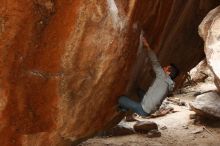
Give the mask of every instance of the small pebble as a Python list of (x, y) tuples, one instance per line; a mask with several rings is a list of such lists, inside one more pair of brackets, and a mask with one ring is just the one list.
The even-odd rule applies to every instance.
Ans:
[(196, 119), (196, 114), (191, 114), (189, 115), (190, 119)]
[(184, 129), (188, 129), (190, 128), (186, 125), (182, 126)]
[(160, 137), (161, 136), (161, 132), (157, 130), (152, 130), (148, 132), (147, 135), (148, 138)]
[(167, 128), (168, 127), (164, 126), (159, 129), (163, 130), (166, 130)]

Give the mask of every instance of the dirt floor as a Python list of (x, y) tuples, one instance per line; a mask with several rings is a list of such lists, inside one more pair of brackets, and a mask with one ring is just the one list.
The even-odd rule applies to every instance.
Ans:
[[(217, 88), (211, 83), (201, 83), (193, 87), (187, 87), (181, 90), (179, 94), (175, 94), (173, 98), (179, 98), (187, 103), (187, 106), (180, 106), (170, 103), (169, 105), (173, 107), (176, 112), (168, 114), (165, 116), (152, 119), (138, 119), (141, 120), (153, 121), (157, 123), (159, 127), (159, 131), (162, 133), (161, 137), (157, 138), (148, 138), (143, 134), (136, 134), (125, 136), (113, 137), (105, 138), (95, 137), (84, 142), (79, 146), (149, 146), (191, 146), (220, 146), (220, 120), (209, 121), (205, 120), (196, 124), (195, 125), (194, 119), (190, 119), (190, 114), (194, 114), (194, 112), (190, 111), (189, 104), (195, 97), (192, 95), (196, 92), (211, 90), (215, 90)], [(132, 123), (121, 123), (127, 126), (132, 126)], [(165, 126), (168, 127), (163, 130), (161, 128)]]

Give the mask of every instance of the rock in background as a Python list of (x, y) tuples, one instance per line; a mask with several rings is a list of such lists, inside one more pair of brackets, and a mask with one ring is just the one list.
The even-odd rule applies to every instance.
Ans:
[(214, 77), (212, 72), (207, 64), (206, 58), (205, 60), (203, 60), (195, 67), (189, 72), (190, 77), (193, 82), (205, 82), (207, 80), (211, 82), (215, 81), (214, 80)]
[[(207, 15), (202, 22), (199, 27), (199, 32), (200, 36), (204, 39), (205, 43), (205, 52), (208, 65), (211, 71), (213, 72), (214, 76), (214, 80), (215, 84), (219, 91), (220, 91), (220, 6), (218, 6), (218, 7), (211, 11)], [(215, 117), (220, 118), (220, 98), (219, 93), (213, 91), (197, 96), (196, 99), (191, 104), (192, 110), (193, 110), (199, 115), (207, 117)]]
[(220, 118), (220, 97), (218, 93), (214, 92), (208, 92), (210, 93), (206, 93), (198, 96), (197, 97), (191, 104), (190, 102), (190, 105), (192, 109), (193, 110), (199, 115), (204, 117), (213, 118), (213, 117)]
[[(112, 120), (117, 116), (117, 100), (120, 95), (131, 95), (137, 86), (141, 86), (146, 89), (152, 78), (149, 73), (150, 67), (147, 62), (145, 49), (138, 47), (139, 37), (141, 26), (145, 30), (147, 38), (164, 66), (172, 62), (176, 63), (184, 74), (199, 62), (204, 56), (202, 49), (202, 42), (197, 34), (197, 26), (208, 11), (220, 4), (219, 0), (190, 0), (186, 1), (164, 0), (82, 0), (24, 0), (20, 1), (8, 0), (0, 0), (0, 123), (0, 146), (30, 146), (34, 145), (41, 146), (64, 146), (76, 143), (94, 134), (112, 124)], [(181, 77), (178, 81), (184, 81)]]
[(215, 83), (219, 90), (220, 92), (220, 6), (208, 13), (208, 14), (204, 19), (202, 23), (200, 24), (199, 28), (199, 32), (200, 36), (204, 39), (205, 43), (205, 52), (208, 64), (215, 76)]

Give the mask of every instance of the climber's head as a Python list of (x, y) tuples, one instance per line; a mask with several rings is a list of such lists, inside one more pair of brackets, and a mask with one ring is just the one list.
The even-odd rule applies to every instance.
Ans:
[(163, 69), (165, 72), (165, 73), (169, 75), (171, 79), (175, 79), (179, 74), (179, 70), (175, 64), (171, 63), (171, 64), (163, 68)]

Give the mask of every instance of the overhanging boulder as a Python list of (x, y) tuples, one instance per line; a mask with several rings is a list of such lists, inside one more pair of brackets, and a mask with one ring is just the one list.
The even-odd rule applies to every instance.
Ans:
[(197, 34), (197, 26), (208, 11), (219, 4), (219, 0), (196, 0), (180, 1), (168, 0), (164, 1), (158, 0), (61, 0), (24, 0), (20, 1), (8, 0), (0, 0), (0, 119), (0, 146), (29, 146), (34, 145), (45, 146), (49, 145), (66, 146), (92, 135), (106, 127), (117, 115), (117, 100), (120, 95), (127, 95), (131, 96), (135, 88), (139, 86), (146, 89), (151, 77), (149, 73), (150, 66), (146, 62), (146, 51), (138, 47), (139, 38), (141, 27), (145, 30), (147, 39), (161, 61), (162, 65), (166, 65), (171, 62), (176, 63), (183, 73), (188, 71), (200, 61), (204, 56), (201, 46), (202, 42)]

